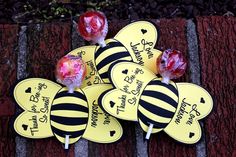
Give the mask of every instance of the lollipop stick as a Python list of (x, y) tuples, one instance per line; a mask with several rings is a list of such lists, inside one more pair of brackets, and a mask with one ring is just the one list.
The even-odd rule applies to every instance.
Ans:
[(69, 136), (71, 135), (65, 135), (65, 149), (68, 149), (69, 147)]
[(163, 77), (162, 79), (162, 83), (169, 84), (170, 80), (170, 78), (168, 77)]
[(102, 40), (98, 40), (98, 44), (102, 47), (105, 47), (106, 45), (105, 41), (101, 39)]
[(74, 87), (68, 87), (68, 93), (74, 93)]
[(153, 128), (153, 124), (151, 122), (148, 129), (148, 131), (145, 138), (148, 140), (149, 139)]

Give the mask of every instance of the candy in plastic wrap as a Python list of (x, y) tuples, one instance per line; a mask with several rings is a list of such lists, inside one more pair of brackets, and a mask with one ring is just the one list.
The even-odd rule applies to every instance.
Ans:
[(106, 45), (104, 40), (107, 34), (108, 30), (108, 24), (107, 20), (105, 16), (102, 12), (94, 11), (88, 11), (80, 16), (78, 24), (78, 30), (80, 34), (84, 39), (88, 41), (93, 41), (94, 43), (98, 43), (101, 47), (107, 46)]
[(171, 79), (175, 79), (181, 77), (184, 73), (186, 69), (187, 64), (185, 59), (183, 55), (180, 51), (176, 50), (168, 49), (169, 50), (165, 50), (157, 59), (157, 71), (162, 77), (162, 82), (168, 84), (170, 80)]
[(81, 57), (77, 56), (70, 55), (66, 55), (59, 60), (56, 67), (56, 74), (57, 82), (58, 82), (68, 87), (68, 91), (69, 93), (73, 93), (74, 89), (81, 86), (83, 80), (84, 80), (86, 72), (86, 67)]

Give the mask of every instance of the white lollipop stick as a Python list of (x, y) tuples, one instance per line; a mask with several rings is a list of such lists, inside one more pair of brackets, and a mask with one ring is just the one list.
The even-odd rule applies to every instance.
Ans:
[(74, 87), (68, 87), (68, 93), (74, 93)]
[(145, 139), (149, 140), (147, 139), (149, 139), (153, 128), (153, 124), (151, 123), (150, 123), (147, 134), (146, 135)]
[(99, 44), (101, 47), (105, 47), (106, 45), (105, 41), (103, 37), (100, 37), (100, 39), (99, 37), (97, 41), (94, 41)]
[(71, 135), (65, 135), (65, 149), (68, 149), (69, 147), (69, 136)]
[(168, 77), (163, 77), (161, 82), (167, 84), (168, 85), (170, 81), (170, 78)]

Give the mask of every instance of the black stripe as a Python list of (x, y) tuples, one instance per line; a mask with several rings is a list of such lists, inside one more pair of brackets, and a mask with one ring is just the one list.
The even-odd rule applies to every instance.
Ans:
[[(105, 72), (100, 74), (99, 74), (102, 79), (108, 79), (109, 78), (108, 71)], [(131, 61), (131, 60), (130, 59), (130, 61)], [(114, 62), (113, 61), (113, 63), (114, 63)]]
[(170, 97), (168, 95), (161, 93), (157, 91), (155, 91), (145, 90), (142, 95), (143, 95), (159, 99), (169, 104), (175, 108), (177, 108), (178, 103)]
[(82, 130), (71, 132), (73, 131), (64, 131), (59, 129), (52, 126), (51, 126), (53, 133), (54, 133), (63, 138), (65, 138), (65, 135), (70, 135), (69, 138), (76, 138), (82, 135), (83, 135), (83, 134), (85, 130), (84, 129)]
[(87, 102), (87, 100), (84, 94), (83, 94), (79, 92), (75, 91), (72, 93), (68, 93), (68, 91), (63, 91), (58, 93), (57, 93), (54, 99), (58, 99), (57, 98), (69, 96), (78, 98), (82, 99)]
[(100, 77), (103, 79), (108, 78), (108, 72), (103, 72), (105, 73), (100, 74)]
[(148, 85), (158, 85), (163, 86), (169, 89), (170, 90), (178, 97), (178, 90), (171, 84), (167, 84), (163, 83), (159, 80), (152, 80), (151, 83), (150, 81)]
[(160, 129), (164, 128), (169, 124), (167, 123), (162, 123), (154, 121), (150, 119), (144, 115), (139, 111), (138, 110), (138, 114), (139, 120), (140, 120), (147, 126), (149, 126), (151, 122), (154, 126), (153, 127), (153, 128)]
[(128, 52), (126, 51), (122, 52), (121, 52), (110, 55), (105, 58), (99, 63), (97, 65), (97, 69), (98, 71), (105, 66), (112, 63), (112, 62), (125, 57), (130, 56)]
[(88, 118), (84, 118), (72, 117), (62, 117), (58, 116), (50, 115), (50, 120), (56, 122), (60, 124), (69, 125), (80, 125), (87, 124), (88, 120)]
[(88, 113), (88, 108), (84, 106), (77, 104), (79, 105), (68, 103), (63, 103), (59, 104), (53, 104), (51, 108), (51, 111), (60, 110), (69, 110), (76, 111), (80, 111)]
[(173, 117), (175, 113), (159, 107), (149, 103), (141, 99), (140, 99), (139, 103), (143, 108), (156, 115), (160, 115), (158, 116), (169, 118), (173, 118)]
[(105, 50), (115, 47), (119, 47), (120, 46), (125, 47), (119, 42), (110, 42), (104, 47), (100, 47), (95, 53), (95, 60), (103, 51), (107, 51)]

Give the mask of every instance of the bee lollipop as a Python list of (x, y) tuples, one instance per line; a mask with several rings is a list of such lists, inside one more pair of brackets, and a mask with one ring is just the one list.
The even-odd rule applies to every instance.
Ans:
[(119, 60), (125, 60), (134, 62), (147, 67), (152, 71), (156, 71), (156, 59), (161, 53), (161, 51), (154, 48), (159, 38), (159, 34), (156, 27), (152, 23), (145, 21), (136, 21), (126, 26), (117, 33), (114, 38), (106, 40), (106, 47), (97, 46), (93, 45), (80, 47), (70, 52), (69, 54), (74, 55), (82, 54), (80, 55), (86, 64), (87, 71), (85, 79), (83, 83), (82, 87), (87, 86), (92, 84), (103, 83), (110, 83), (108, 74), (108, 70), (111, 64)]
[[(182, 76), (184, 73), (186, 69), (187, 64), (185, 59), (183, 55), (180, 51), (169, 49), (167, 50), (166, 50), (158, 57), (156, 62), (157, 66), (157, 71), (162, 77), (162, 82), (166, 84), (168, 84), (170, 83), (170, 79), (176, 79)], [(150, 123), (148, 131), (146, 137), (146, 139), (149, 139), (153, 126), (153, 125), (154, 124)]]
[(73, 93), (69, 93), (67, 88), (49, 80), (38, 78), (30, 78), (21, 81), (14, 87), (14, 97), (17, 103), (23, 110), (23, 112), (17, 116), (14, 122), (14, 128), (17, 133), (22, 136), (33, 139), (38, 139), (52, 137), (53, 136), (63, 144), (65, 144), (65, 149), (68, 149), (70, 144), (77, 142), (80, 138), (84, 138), (94, 142), (103, 143), (111, 143), (120, 139), (123, 133), (122, 127), (118, 121), (103, 111), (99, 106), (97, 100), (101, 93), (107, 90), (111, 89), (111, 85), (100, 84), (83, 88), (76, 88)]
[(93, 43), (97, 43), (102, 47), (106, 46), (105, 42), (104, 40), (107, 34), (108, 30), (108, 24), (107, 20), (105, 16), (102, 12), (94, 11), (88, 11), (80, 16), (78, 26), (78, 30), (80, 34), (85, 40), (95, 42)]
[(59, 60), (56, 67), (56, 77), (58, 82), (68, 87), (69, 90), (68, 91), (69, 93), (73, 93), (73, 92), (76, 87), (80, 87), (84, 78), (85, 78), (86, 71), (86, 67), (81, 57), (77, 56), (70, 55), (66, 55)]
[(109, 73), (110, 79), (113, 85), (113, 89), (104, 92), (99, 98), (99, 102), (104, 110), (113, 116), (122, 119), (132, 121), (137, 121), (145, 132), (157, 133), (163, 130), (170, 136), (178, 141), (189, 144), (193, 144), (200, 140), (201, 136), (201, 128), (198, 121), (208, 115), (212, 109), (213, 103), (211, 96), (206, 90), (199, 86), (191, 83), (182, 82), (180, 83), (175, 83), (170, 80), (168, 84), (161, 82), (162, 79), (157, 77), (154, 73), (147, 68), (138, 64), (127, 61), (122, 61), (114, 63), (110, 66)]

